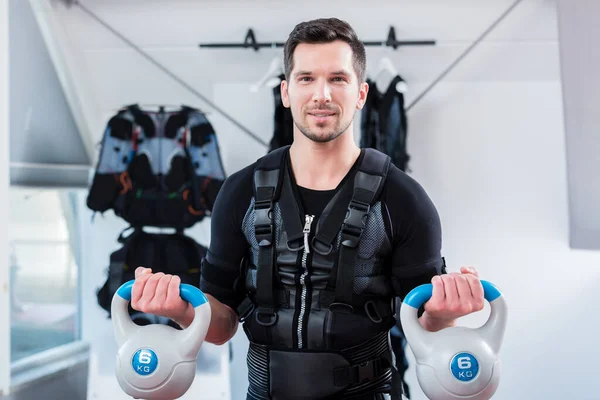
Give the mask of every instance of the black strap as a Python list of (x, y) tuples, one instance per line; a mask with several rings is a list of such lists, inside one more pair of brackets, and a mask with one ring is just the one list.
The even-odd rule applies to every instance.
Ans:
[(273, 205), (279, 194), (282, 160), (288, 148), (283, 148), (268, 154), (262, 159), (254, 173), (254, 196), (255, 200), (254, 207), (255, 220), (254, 224), (255, 234), (258, 245), (257, 282), (256, 300), (258, 307), (255, 317), (258, 323), (265, 326), (270, 326), (275, 324), (277, 316), (275, 309), (274, 279), (275, 253), (275, 231), (273, 217)]
[(402, 378), (397, 368), (393, 365), (391, 365), (392, 371), (392, 383), (391, 400), (401, 400), (405, 399), (404, 394), (404, 390), (402, 382)]
[(201, 188), (199, 186), (196, 182), (196, 172), (192, 156), (188, 147), (188, 143), (191, 143), (191, 128), (189, 128), (189, 115), (193, 110), (184, 106), (180, 113), (184, 116), (185, 120), (184, 130), (185, 134), (185, 142), (180, 144), (182, 147), (186, 156), (185, 165), (188, 178), (191, 182), (191, 200), (192, 208), (197, 211), (203, 211), (202, 198)]
[[(117, 239), (118, 243), (125, 243), (129, 241), (134, 237), (139, 235), (139, 234), (143, 232), (142, 228), (138, 226), (131, 225), (128, 227), (123, 229), (120, 233)], [(129, 236), (125, 236), (125, 233), (130, 230), (134, 230), (133, 231)]]
[(351, 201), (353, 188), (351, 181), (347, 181), (335, 195), (333, 199), (326, 206), (321, 215), (315, 236), (312, 241), (312, 246), (314, 251), (322, 255), (327, 255), (331, 253), (333, 249), (333, 244), (339, 231), (340, 224), (347, 212), (347, 204)]
[(381, 357), (381, 358), (372, 359), (365, 362), (335, 369), (334, 372), (334, 381), (337, 386), (349, 386), (364, 383), (362, 382), (373, 380), (382, 375), (385, 371), (387, 369), (392, 367), (386, 358)]
[(274, 242), (273, 205), (273, 200), (278, 179), (279, 170), (269, 171), (259, 171), (255, 173), (254, 179), (256, 192), (254, 208), (255, 218), (255, 233), (258, 244), (257, 287), (257, 302), (266, 313), (274, 313), (273, 273), (274, 263)]
[(278, 202), (280, 206), (284, 226), (287, 237), (287, 247), (292, 251), (298, 251), (303, 249), (305, 243), (300, 239), (303, 239), (303, 227), (299, 206), (294, 196), (290, 174), (286, 171), (283, 175), (283, 179), (281, 191), (281, 195)]
[[(319, 376), (319, 379), (326, 380), (340, 390), (348, 390), (343, 394), (343, 398), (356, 396), (365, 390), (374, 390), (360, 384), (368, 381), (381, 380), (381, 384), (387, 386), (386, 379), (380, 379), (387, 375), (393, 377), (393, 356), (389, 344), (389, 332), (383, 332), (356, 346), (341, 350), (329, 350), (303, 351), (301, 368), (312, 370), (310, 366), (320, 363), (323, 359), (321, 355), (325, 356), (329, 353), (342, 356), (345, 361), (342, 365), (330, 365), (330, 373)], [(288, 351), (294, 354), (298, 354), (298, 350), (260, 344), (251, 340), (249, 344), (248, 358), (249, 390), (255, 393), (261, 393), (267, 398), (269, 391), (272, 371), (271, 367), (272, 351), (279, 353)], [(291, 365), (290, 370), (295, 368)], [(391, 397), (395, 400), (398, 397)]]
[(341, 243), (338, 261), (334, 301), (329, 307), (334, 311), (344, 311), (352, 310), (356, 256), (358, 248), (370, 209), (380, 192), (384, 184), (389, 169), (390, 159), (386, 154), (370, 149), (365, 149), (365, 155), (361, 166), (354, 179), (354, 185), (352, 198), (349, 203), (341, 230)]

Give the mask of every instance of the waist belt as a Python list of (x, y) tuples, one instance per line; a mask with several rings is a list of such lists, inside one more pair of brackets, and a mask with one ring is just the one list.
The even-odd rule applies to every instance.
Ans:
[(309, 399), (350, 398), (364, 393), (395, 392), (400, 396), (401, 388), (393, 377), (393, 373), (397, 374), (393, 365), (387, 332), (383, 332), (359, 346), (340, 351), (300, 349), (284, 349), (261, 345), (251, 342), (247, 358), (249, 374), (249, 398), (278, 400), (283, 399), (290, 400)]

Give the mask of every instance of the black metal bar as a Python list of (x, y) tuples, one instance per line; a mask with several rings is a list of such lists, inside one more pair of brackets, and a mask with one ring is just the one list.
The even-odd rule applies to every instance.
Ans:
[(199, 47), (204, 48), (254, 48), (254, 50), (258, 50), (258, 48), (279, 48), (284, 47), (284, 43), (279, 43), (273, 42), (275, 43), (255, 43), (251, 45), (246, 43), (208, 43), (200, 44)]
[[(253, 30), (249, 28), (243, 43), (203, 43), (199, 44), (199, 48), (242, 48), (246, 49), (251, 48), (257, 51), (261, 48), (279, 48), (284, 47), (285, 43), (283, 42), (268, 42), (258, 43)], [(437, 41), (431, 40), (397, 40), (394, 27), (390, 27), (387, 39), (382, 41), (363, 41), (364, 46), (371, 46), (392, 47), (396, 49), (401, 46), (416, 46), (435, 45)]]
[[(202, 48), (254, 48), (256, 51), (259, 48), (279, 48), (284, 47), (285, 43), (275, 42), (270, 43), (266, 42), (264, 43), (255, 43), (251, 45), (246, 43), (203, 43), (198, 46)], [(381, 41), (363, 41), (364, 46), (379, 46), (383, 47), (387, 46), (395, 48), (401, 46), (414, 46), (435, 45), (437, 41), (431, 40), (416, 40), (414, 41), (397, 41), (393, 42)]]
[(410, 46), (414, 45), (416, 46), (431, 45), (435, 45), (437, 41), (431, 40), (424, 40), (404, 41), (395, 41), (390, 41), (392, 42), (386, 41), (380, 42), (374, 41), (363, 41), (364, 46), (387, 46), (396, 48), (400, 46)]

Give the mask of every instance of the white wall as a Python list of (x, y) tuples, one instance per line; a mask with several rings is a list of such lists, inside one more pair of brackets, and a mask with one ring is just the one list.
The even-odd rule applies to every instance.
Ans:
[[(9, 302), (8, 243), (8, 229), (9, 205), (8, 196), (2, 196), (0, 203), (0, 247), (0, 314), (3, 318), (0, 323), (0, 397), (4, 393), (8, 393), (10, 382), (10, 313)], [(0, 0), (0, 121), (0, 192), (8, 193), (9, 181), (8, 132), (9, 134), (8, 91), (9, 74), (8, 67), (8, 1)]]
[[(443, 252), (452, 271), (465, 264), (478, 266), (482, 277), (498, 284), (508, 299), (510, 317), (501, 356), (504, 367), (496, 399), (597, 399), (600, 389), (589, 347), (600, 324), (594, 308), (594, 284), (600, 276), (600, 253), (569, 250), (565, 151), (555, 5), (551, 0), (524, 0), (502, 25), (409, 113), (409, 146), (412, 174), (426, 189), (441, 212), (444, 236)], [(97, 14), (267, 141), (272, 131), (272, 103), (268, 89), (258, 94), (249, 93), (249, 85), (262, 76), (277, 51), (197, 49), (197, 42), (242, 41), (248, 27), (253, 27), (260, 41), (283, 41), (295, 23), (313, 17), (335, 15), (352, 23), (363, 40), (384, 40), (389, 25), (395, 25), (400, 38), (437, 39), (437, 47), (408, 47), (394, 52), (369, 47), (368, 53), (371, 70), (381, 55), (388, 52), (409, 84), (409, 102), (506, 9), (513, 1), (426, 1), (372, 2), (352, 1), (344, 7), (288, 2), (294, 12), (284, 10), (280, 2), (261, 1), (241, 10), (242, 2), (202, 2), (116, 1), (102, 0), (89, 5)], [(69, 34), (68, 48), (86, 76), (102, 123), (121, 105), (136, 101), (151, 103), (187, 103), (211, 110), (77, 9), (57, 8), (53, 11)], [(102, 282), (102, 274), (121, 224), (113, 219), (97, 219), (95, 224), (85, 228), (86, 267), (84, 334), (96, 347), (92, 383), (96, 395), (117, 398), (118, 392), (105, 364), (115, 349), (109, 346), (110, 329), (94, 305), (92, 289)], [(264, 154), (264, 150), (218, 114), (211, 111), (210, 118), (219, 134), (226, 168), (231, 173)], [(232, 370), (232, 399), (243, 399), (246, 385), (245, 340), (241, 332), (235, 337)], [(412, 366), (408, 374), (415, 400), (422, 399)], [(461, 322), (474, 327), (485, 320), (487, 310)], [(95, 130), (99, 139), (102, 125)]]

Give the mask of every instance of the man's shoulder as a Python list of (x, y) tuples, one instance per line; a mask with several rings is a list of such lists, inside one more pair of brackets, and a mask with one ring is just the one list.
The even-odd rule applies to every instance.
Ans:
[(422, 184), (395, 165), (391, 164), (386, 180), (381, 199), (391, 207), (399, 207), (404, 209), (408, 212), (412, 212), (428, 208), (435, 208), (431, 199)]
[(285, 155), (285, 149), (281, 148), (260, 157), (254, 162), (239, 170), (229, 176), (224, 183), (223, 188), (235, 195), (244, 195), (253, 193), (253, 186), (254, 172), (259, 168), (271, 169), (280, 162), (282, 155)]
[[(386, 186), (394, 186), (407, 187), (411, 185), (418, 184), (415, 180), (399, 168), (391, 160), (386, 178)], [(372, 148), (361, 148), (365, 155), (365, 156), (370, 152), (370, 162), (363, 159), (362, 163), (366, 163), (372, 168), (379, 169), (384, 158), (389, 158), (389, 156), (379, 150)]]
[(255, 162), (235, 172), (228, 176), (223, 185), (221, 191), (228, 192), (229, 195), (234, 196), (240, 196), (246, 194), (251, 195), (253, 190), (252, 184), (253, 176), (254, 171), (256, 166), (256, 162)]
[(251, 178), (256, 167), (257, 163), (257, 161), (253, 162), (253, 163), (246, 166), (230, 175), (227, 179), (227, 181), (234, 182), (241, 182), (250, 178)]
[(392, 163), (391, 164), (386, 178), (385, 185), (388, 190), (401, 191), (405, 191), (422, 190), (422, 187), (416, 179), (412, 177)]

